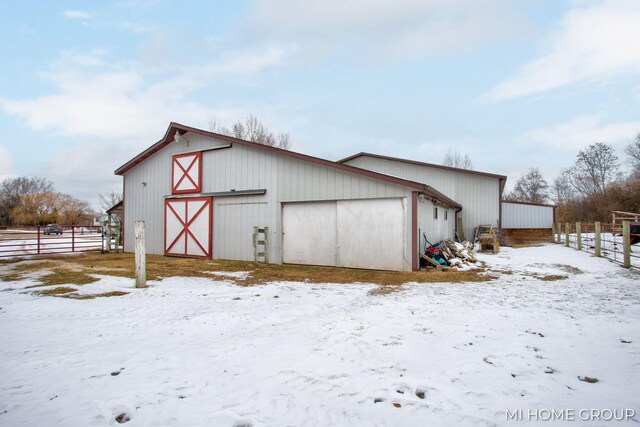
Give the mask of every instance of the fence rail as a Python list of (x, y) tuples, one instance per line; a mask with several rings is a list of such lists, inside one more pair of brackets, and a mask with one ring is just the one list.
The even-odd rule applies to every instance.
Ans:
[(0, 258), (36, 256), (40, 255), (92, 251), (103, 251), (105, 245), (103, 227), (99, 226), (85, 226), (63, 225), (60, 229), (43, 226), (16, 226), (0, 227)]
[(594, 254), (596, 256), (606, 258), (627, 268), (640, 268), (640, 234), (632, 232), (630, 221), (623, 221), (622, 224), (597, 222), (593, 223), (554, 223), (552, 230), (553, 242)]

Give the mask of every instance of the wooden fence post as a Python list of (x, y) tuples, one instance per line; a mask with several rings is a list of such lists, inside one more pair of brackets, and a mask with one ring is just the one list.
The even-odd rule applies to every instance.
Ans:
[(561, 236), (562, 238), (562, 227), (561, 223), (558, 223), (556, 224), (557, 228), (557, 239), (558, 237), (557, 243), (560, 244), (562, 243)]
[(595, 254), (597, 257), (601, 257), (601, 223), (599, 222), (595, 222), (595, 231), (594, 229), (595, 237)]
[(146, 263), (145, 240), (145, 222), (141, 220), (137, 220), (135, 223), (135, 288), (146, 288)]
[(630, 221), (623, 221), (623, 265), (626, 269), (631, 267), (631, 260), (630, 253), (631, 255), (630, 234)]
[(556, 237), (556, 225), (557, 224), (553, 223), (551, 232), (552, 242), (556, 243), (557, 242)]
[(581, 228), (581, 223), (579, 222), (577, 222), (575, 226), (576, 228), (577, 248), (578, 250), (582, 250)]
[(565, 234), (566, 239), (565, 243), (566, 247), (569, 247), (570, 245), (569, 230), (570, 232), (570, 225), (567, 221), (567, 223), (565, 223)]

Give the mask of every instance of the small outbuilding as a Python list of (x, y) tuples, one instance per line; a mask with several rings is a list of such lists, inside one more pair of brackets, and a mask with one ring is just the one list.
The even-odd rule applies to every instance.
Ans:
[[(116, 170), (123, 178), (124, 250), (133, 252), (135, 220), (144, 220), (146, 224), (146, 249), (149, 253), (179, 256), (392, 270), (414, 270), (418, 268), (423, 232), (432, 242), (454, 237), (457, 213), (463, 209), (461, 205), (426, 183), (395, 176), (238, 139), (171, 122), (163, 138)], [(497, 179), (492, 191), (497, 197), (502, 188)]]
[(555, 221), (555, 214), (556, 206), (547, 204), (540, 204), (510, 201), (502, 201), (502, 224), (501, 233), (504, 244), (508, 245), (547, 242), (552, 241), (552, 228)]

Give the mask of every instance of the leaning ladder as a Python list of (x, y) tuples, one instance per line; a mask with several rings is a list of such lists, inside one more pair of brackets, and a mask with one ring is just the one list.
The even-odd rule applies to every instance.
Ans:
[(269, 257), (268, 252), (269, 244), (268, 240), (269, 232), (269, 227), (265, 227), (261, 228), (254, 225), (253, 237), (254, 257), (254, 262), (260, 262), (269, 263)]

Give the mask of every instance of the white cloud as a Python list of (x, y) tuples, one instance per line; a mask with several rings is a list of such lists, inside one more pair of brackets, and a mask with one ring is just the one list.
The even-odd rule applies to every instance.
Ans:
[(0, 145), (0, 181), (11, 176), (12, 176), (13, 166), (12, 158), (11, 154), (8, 149)]
[(518, 75), (499, 84), (480, 98), (485, 101), (494, 101), (538, 93), (582, 81), (598, 81), (613, 76), (640, 73), (640, 1), (614, 0), (604, 0), (596, 3), (581, 3), (568, 12), (558, 27), (548, 38), (547, 53), (523, 66)]
[(605, 123), (605, 117), (600, 114), (578, 116), (567, 122), (526, 132), (519, 139), (525, 143), (535, 145), (541, 144), (558, 149), (570, 150), (574, 152), (595, 142), (624, 145), (634, 138), (640, 131), (640, 120), (609, 123)]
[(430, 52), (445, 53), (467, 49), (497, 38), (506, 39), (522, 31), (525, 26), (522, 19), (514, 12), (512, 3), (504, 0), (494, 0), (479, 2), (472, 0), (451, 1), (447, 0), (373, 0), (365, 2), (334, 0), (312, 0), (303, 2), (295, 0), (255, 0), (245, 31), (257, 38), (298, 45), (302, 54), (310, 56), (339, 54), (342, 48), (346, 56), (357, 56), (362, 54), (382, 61), (402, 57), (411, 57)]
[(81, 10), (68, 10), (63, 12), (63, 14), (66, 18), (75, 19), (80, 19), (85, 20), (94, 18), (94, 14), (90, 12)]
[[(125, 63), (111, 64), (104, 50), (95, 50), (88, 53), (64, 52), (48, 72), (38, 74), (54, 84), (56, 92), (31, 99), (0, 98), (0, 110), (24, 120), (35, 131), (52, 133), (65, 140), (64, 149), (50, 150), (38, 166), (37, 173), (52, 180), (58, 190), (67, 192), (95, 203), (98, 193), (111, 189), (117, 189), (122, 179), (113, 175), (115, 169), (160, 138), (171, 120), (205, 128), (213, 115), (223, 123), (229, 123), (245, 116), (249, 111), (235, 107), (214, 108), (204, 102), (192, 100), (197, 91), (215, 84), (234, 84), (238, 78), (243, 85), (249, 83), (263, 72), (281, 63), (288, 51), (277, 47), (268, 47), (259, 51), (242, 51), (224, 54), (204, 64), (179, 64), (164, 70), (163, 78), (152, 71), (147, 71), (140, 63)], [(10, 156), (0, 148), (0, 177), (10, 170)]]
[[(91, 56), (82, 57), (71, 64), (42, 75), (54, 83), (58, 93), (25, 100), (0, 98), (0, 108), (7, 113), (25, 119), (31, 128), (40, 131), (52, 131), (65, 135), (118, 138), (153, 137), (171, 121), (184, 121), (205, 120), (215, 112), (206, 105), (190, 100), (189, 95), (199, 89), (224, 79), (249, 77), (280, 63), (285, 55), (285, 50), (274, 47), (258, 52), (240, 52), (200, 65), (183, 65), (175, 67), (169, 77), (149, 84), (151, 78), (139, 67), (134, 64), (94, 69), (101, 64)], [(237, 115), (233, 108), (215, 111), (216, 116), (222, 120)], [(88, 70), (76, 64), (80, 63), (92, 66)]]

